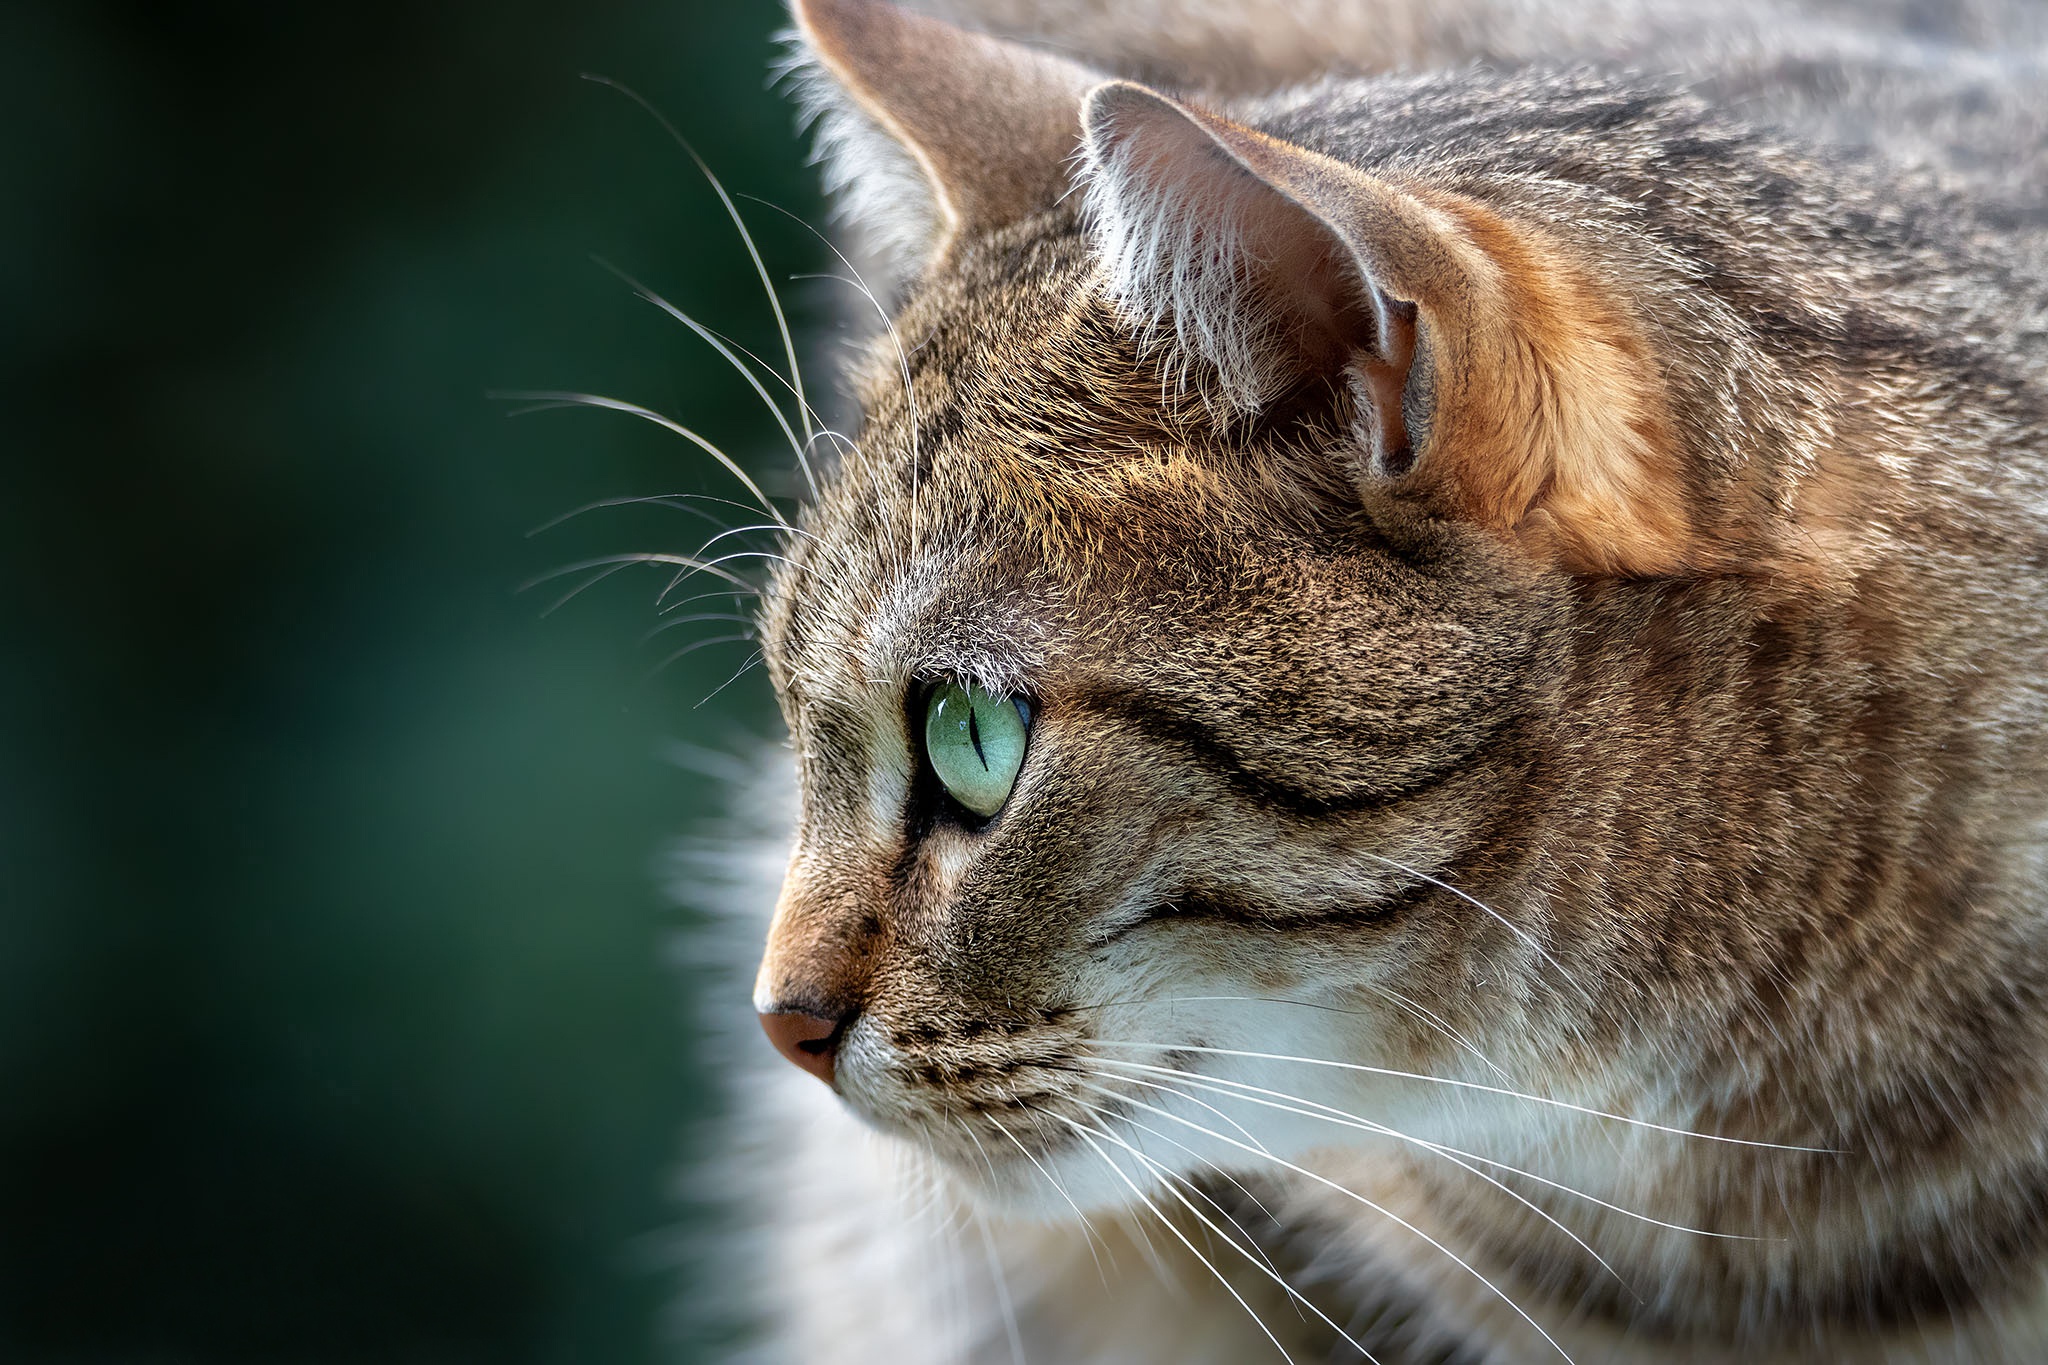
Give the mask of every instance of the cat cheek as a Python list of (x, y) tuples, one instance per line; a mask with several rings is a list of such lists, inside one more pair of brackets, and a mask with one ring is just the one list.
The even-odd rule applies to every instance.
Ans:
[(972, 841), (957, 831), (939, 830), (927, 839), (923, 856), (926, 872), (925, 883), (933, 900), (943, 902), (952, 900), (974, 862), (975, 852)]

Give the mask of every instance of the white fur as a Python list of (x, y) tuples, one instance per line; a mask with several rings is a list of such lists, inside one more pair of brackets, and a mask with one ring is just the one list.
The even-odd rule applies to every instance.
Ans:
[[(1206, 184), (1191, 185), (1185, 176), (1147, 176), (1135, 151), (1137, 130), (1118, 127), (1114, 117), (1097, 116), (1089, 129), (1077, 175), (1084, 192), (1086, 220), (1102, 267), (1104, 292), (1158, 344), (1171, 344), (1188, 364), (1204, 364), (1213, 369), (1221, 395), (1233, 406), (1253, 411), (1274, 394), (1279, 378), (1273, 363), (1275, 320), (1254, 298), (1245, 246), (1242, 197), (1205, 197)], [(1182, 388), (1196, 378), (1183, 369)]]
[(782, 35), (786, 55), (778, 72), (787, 79), (798, 103), (800, 127), (809, 131), (822, 185), (833, 206), (832, 214), (864, 280), (887, 300), (931, 257), (945, 227), (937, 197), (914, 157), (854, 101), (793, 30)]

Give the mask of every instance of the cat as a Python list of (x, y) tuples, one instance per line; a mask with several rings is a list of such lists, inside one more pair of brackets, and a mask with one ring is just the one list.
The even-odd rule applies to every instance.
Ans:
[[(2035, 1361), (2048, 1358), (2048, 33), (2043, 10), (2023, 3), (1850, 5), (1162, 0), (909, 10), (872, 0), (797, 0), (795, 63), (859, 273), (889, 317), (851, 373), (861, 420), (790, 531), (761, 608), (764, 656), (788, 726), (800, 804), (753, 998), (772, 1043), (734, 1059), (733, 1147), (721, 1178), (753, 1240), (723, 1266), (765, 1322), (760, 1359), (886, 1365), (991, 1362)], [(734, 852), (733, 897), (778, 875)]]

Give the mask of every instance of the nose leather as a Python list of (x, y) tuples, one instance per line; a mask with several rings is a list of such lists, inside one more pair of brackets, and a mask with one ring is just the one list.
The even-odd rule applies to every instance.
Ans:
[(770, 1041), (785, 1058), (829, 1085), (833, 1084), (836, 1056), (845, 1020), (828, 1018), (801, 1011), (760, 1012), (760, 1022)]

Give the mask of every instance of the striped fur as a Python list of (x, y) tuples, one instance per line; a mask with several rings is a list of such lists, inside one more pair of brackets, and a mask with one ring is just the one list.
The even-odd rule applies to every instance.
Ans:
[[(756, 987), (761, 1006), (853, 1010), (833, 1093), (780, 1064), (740, 1085), (752, 1151), (737, 1181), (764, 1258), (744, 1277), (774, 1324), (766, 1358), (920, 1365), (939, 1361), (1925, 1361), (2048, 1359), (2048, 153), (2036, 9), (1958, 8), (1937, 32), (1911, 7), (1605, 4), (1573, 17), (1507, 1), (1410, 8), (1303, 3), (1299, 28), (1265, 5), (989, 5), (982, 25), (1053, 42), (1057, 59), (920, 27), (918, 61), (822, 59), (818, 97), (848, 99), (833, 137), (847, 179), (884, 134), (893, 195), (920, 178), (1004, 175), (1000, 146), (1071, 154), (1088, 194), (1039, 193), (1039, 160), (997, 185), (937, 183), (890, 231), (902, 295), (853, 384), (864, 413), (789, 546), (764, 614), (766, 657), (795, 743), (796, 836)], [(948, 816), (918, 753), (912, 705), (921, 681), (969, 680), (1035, 701), (1036, 725), (1018, 786), (985, 827)], [(1146, 80), (1147, 186), (1100, 140), (1086, 144), (1073, 74)], [(1259, 247), (1177, 187), (1244, 188)], [(804, 5), (803, 25), (824, 48), (856, 0)], [(1359, 366), (1396, 364), (1404, 381), (1374, 389)]]

